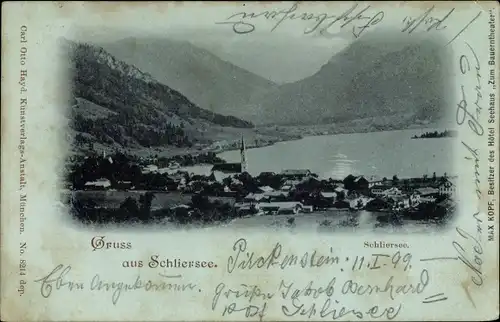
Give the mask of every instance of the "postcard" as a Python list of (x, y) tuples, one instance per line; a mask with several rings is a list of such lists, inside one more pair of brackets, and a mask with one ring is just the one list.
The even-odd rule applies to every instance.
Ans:
[(497, 1), (461, 2), (40, 2), (5, 2), (2, 7), (1, 276), (1, 319), (7, 321), (427, 321), (436, 320), (475, 321), (496, 320), (499, 316), (498, 216), (499, 68), (499, 7)]

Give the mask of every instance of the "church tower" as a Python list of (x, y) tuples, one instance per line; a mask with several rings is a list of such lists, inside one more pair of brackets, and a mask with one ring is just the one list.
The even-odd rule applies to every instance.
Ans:
[(248, 170), (246, 155), (246, 149), (244, 140), (242, 135), (241, 144), (240, 152), (241, 158), (241, 172), (247, 172)]

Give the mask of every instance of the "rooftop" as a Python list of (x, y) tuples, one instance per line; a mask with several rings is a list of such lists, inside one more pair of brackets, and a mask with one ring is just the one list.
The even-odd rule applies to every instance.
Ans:
[(302, 207), (302, 204), (299, 202), (266, 202), (264, 203), (259, 203), (259, 207), (262, 208), (273, 208), (288, 209), (292, 209), (298, 206)]
[(306, 169), (286, 169), (288, 170), (284, 170), (280, 173), (283, 175), (308, 175), (311, 173), (310, 170)]
[(419, 188), (414, 190), (416, 191), (422, 195), (432, 194), (438, 192), (438, 189), (428, 187), (424, 188)]
[(354, 180), (354, 182), (357, 182), (361, 180), (367, 180), (363, 177), (365, 176), (357, 176)]

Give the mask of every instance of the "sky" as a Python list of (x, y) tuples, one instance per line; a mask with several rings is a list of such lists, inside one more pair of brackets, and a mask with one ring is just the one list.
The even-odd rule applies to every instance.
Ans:
[(248, 38), (244, 36), (219, 37), (215, 36), (209, 37), (187, 37), (186, 39), (195, 45), (206, 49), (213, 53), (220, 58), (277, 83), (284, 83), (299, 80), (312, 75), (316, 72), (336, 53), (341, 50), (349, 43), (345, 40), (340, 38), (327, 42), (304, 36), (293, 39), (274, 36)]

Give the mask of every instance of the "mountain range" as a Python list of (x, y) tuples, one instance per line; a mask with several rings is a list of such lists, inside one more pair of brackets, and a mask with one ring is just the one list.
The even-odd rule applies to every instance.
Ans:
[(312, 76), (296, 82), (282, 85), (275, 91), (269, 93), (257, 104), (264, 120), (278, 120), (282, 123), (297, 124), (319, 124), (341, 122), (373, 117), (398, 116), (406, 120), (406, 124), (411, 124), (417, 121), (434, 121), (443, 117), (443, 108), (446, 97), (442, 58), (436, 46), (428, 43), (374, 42), (364, 40), (352, 43), (349, 47), (334, 56)]
[(191, 100), (195, 104), (207, 110), (224, 115), (231, 115), (251, 121), (260, 119), (260, 115), (254, 113), (258, 111), (243, 108), (251, 102), (259, 101), (266, 93), (275, 90), (278, 86), (273, 82), (223, 60), (206, 50), (195, 46), (186, 41), (151, 38), (128, 38), (117, 41), (97, 44), (119, 60), (138, 67), (143, 71), (151, 75), (160, 82), (180, 92)]
[(354, 42), (329, 60), (313, 75), (298, 81), (280, 85), (239, 67), (185, 41), (145, 38), (129, 38), (118, 41), (98, 44), (81, 43), (63, 40), (63, 50), (69, 54), (69, 69), (72, 76), (72, 129), (78, 146), (96, 142), (107, 146), (135, 148), (168, 147), (188, 148), (212, 145), (227, 146), (244, 134), (258, 145), (297, 137), (297, 129), (273, 125), (307, 126), (321, 124), (334, 124), (339, 131), (364, 132), (372, 130), (401, 129), (417, 124), (427, 124), (443, 117), (443, 107), (446, 93), (443, 72), (445, 66), (436, 46), (430, 43), (412, 43), (393, 41), (380, 42), (368, 39)]
[(69, 55), (69, 67), (72, 78), (72, 87), (71, 128), (75, 133), (77, 146), (95, 142), (111, 146), (130, 147), (144, 147), (165, 146), (190, 147), (196, 144), (210, 144), (214, 140), (205, 134), (206, 128), (225, 127), (245, 129), (253, 128), (253, 124), (235, 117), (222, 115), (200, 108), (179, 92), (159, 82), (155, 78), (132, 65), (120, 61), (101, 48), (88, 44), (64, 40), (62, 44)]
[(234, 116), (259, 125), (268, 124), (303, 125), (343, 122), (372, 117), (400, 116), (407, 125), (419, 120), (432, 121), (441, 118), (445, 96), (443, 75), (444, 63), (436, 44), (427, 42), (416, 43), (402, 40), (372, 39), (367, 37), (353, 43), (335, 55), (311, 76), (295, 82), (279, 85), (221, 59), (204, 49), (195, 46), (186, 41), (150, 38), (130, 38), (99, 44), (115, 57), (148, 73), (160, 82), (180, 92), (201, 108), (217, 113)]

